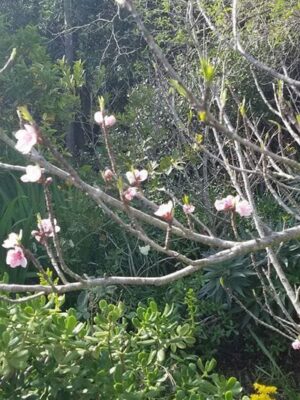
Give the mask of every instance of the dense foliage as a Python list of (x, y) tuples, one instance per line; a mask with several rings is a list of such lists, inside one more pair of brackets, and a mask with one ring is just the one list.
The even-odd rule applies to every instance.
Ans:
[(99, 310), (94, 310), (97, 314), (90, 323), (79, 322), (75, 309), (70, 309), (66, 312), (60, 311), (64, 298), (53, 295), (47, 299), (43, 297), (29, 302), (25, 305), (13, 305), (8, 308), (6, 303), (1, 303), (1, 318), (0, 331), (1, 343), (0, 364), (1, 386), (0, 393), (3, 399), (70, 399), (75, 396), (79, 399), (188, 399), (193, 400), (222, 399), (238, 399), (243, 389), (235, 378), (226, 379), (214, 371), (216, 363), (213, 359), (204, 363), (199, 357), (191, 352), (191, 348), (196, 342), (194, 325), (190, 319), (182, 319), (172, 305), (166, 304), (163, 310), (159, 310), (153, 299), (146, 307), (141, 305), (134, 311), (125, 313), (124, 303), (109, 304), (104, 300), (99, 301)]

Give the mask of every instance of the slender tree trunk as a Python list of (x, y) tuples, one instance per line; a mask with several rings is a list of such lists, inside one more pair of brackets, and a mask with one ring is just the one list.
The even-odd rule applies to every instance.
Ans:
[[(72, 66), (74, 60), (74, 56), (73, 35), (70, 29), (72, 26), (72, 15), (73, 7), (72, 0), (64, 0), (63, 4), (64, 6), (64, 25), (65, 33), (64, 37), (65, 57), (67, 63)], [(70, 122), (66, 136), (66, 145), (68, 150), (74, 155), (76, 151), (75, 138), (74, 122)]]

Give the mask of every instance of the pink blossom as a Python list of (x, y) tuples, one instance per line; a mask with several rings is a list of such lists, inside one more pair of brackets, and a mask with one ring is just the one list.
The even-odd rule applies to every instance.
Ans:
[[(50, 218), (46, 219), (43, 219), (38, 222), (38, 228), (45, 234), (50, 237), (54, 236), (53, 235), (53, 227)], [(55, 218), (54, 220), (55, 232), (59, 232), (61, 227), (57, 226), (57, 222)]]
[(192, 214), (195, 210), (195, 206), (191, 204), (184, 204), (183, 207), (183, 212), (186, 214)]
[(298, 339), (296, 339), (292, 344), (292, 348), (295, 350), (300, 350), (300, 340)]
[(104, 123), (106, 127), (111, 127), (117, 123), (116, 119), (114, 115), (106, 116), (105, 115), (103, 120), (103, 113), (100, 111), (99, 111), (94, 114), (94, 119), (97, 124), (102, 125), (104, 121)]
[(111, 127), (116, 124), (116, 121), (117, 123), (115, 116), (113, 115), (109, 115), (111, 116), (105, 116), (104, 121), (105, 121), (105, 125), (108, 127)]
[(35, 127), (31, 125), (25, 123), (24, 127), (25, 129), (18, 130), (15, 134), (16, 139), (18, 140), (16, 145), (15, 146), (16, 149), (20, 152), (24, 154), (28, 154), (31, 150), (34, 145), (37, 144), (38, 140), (38, 135)]
[(231, 196), (233, 195), (228, 195), (227, 197), (220, 200), (216, 200), (214, 204), (215, 207), (217, 211), (223, 211), (234, 210), (236, 202), (239, 198), (237, 195), (237, 197)]
[(110, 169), (106, 169), (104, 173), (103, 172), (103, 177), (106, 182), (108, 182), (112, 180), (114, 176), (114, 174)]
[[(43, 242), (46, 238), (55, 236), (54, 235), (53, 229), (50, 218), (46, 219), (43, 219), (39, 221), (37, 225), (38, 225), (39, 231), (32, 231), (31, 233), (35, 238), (38, 242)], [(57, 233), (60, 231), (60, 227), (56, 225), (56, 219), (54, 219), (55, 232)]]
[(156, 212), (154, 214), (159, 217), (160, 217), (166, 221), (169, 222), (171, 222), (173, 218), (173, 205), (172, 201), (169, 201), (168, 203), (160, 205)]
[(146, 169), (141, 170), (133, 169), (135, 170), (126, 172), (126, 176), (128, 181), (129, 181), (130, 185), (134, 185), (139, 186), (141, 182), (145, 181), (148, 177), (148, 173)]
[(20, 177), (21, 181), (26, 182), (37, 182), (41, 179), (42, 173), (41, 169), (39, 165), (35, 165), (35, 166), (30, 165), (26, 167), (26, 174)]
[(10, 233), (7, 239), (3, 242), (2, 247), (9, 249), (19, 245), (22, 238), (22, 230), (20, 230), (19, 234), (14, 233)]
[(252, 214), (253, 210), (251, 206), (247, 200), (241, 200), (236, 204), (235, 211), (242, 217), (248, 217)]
[(15, 246), (14, 249), (12, 249), (8, 250), (6, 258), (6, 262), (11, 268), (15, 268), (18, 266), (20, 266), (24, 268), (27, 266), (27, 260), (21, 247)]
[(136, 187), (130, 187), (123, 193), (123, 197), (128, 201), (130, 201), (137, 195), (137, 191), (138, 191)]

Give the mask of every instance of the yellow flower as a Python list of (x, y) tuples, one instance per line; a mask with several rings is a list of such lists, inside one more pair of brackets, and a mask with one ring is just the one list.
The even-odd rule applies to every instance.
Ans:
[(250, 400), (261, 400), (261, 395), (257, 394), (254, 394), (250, 395)]
[(277, 387), (273, 386), (266, 386), (258, 383), (254, 383), (253, 385), (256, 391), (260, 394), (273, 394), (277, 393)]
[(277, 388), (274, 386), (268, 386), (257, 383), (254, 383), (253, 386), (255, 390), (258, 393), (250, 395), (250, 400), (274, 400), (273, 394), (277, 393)]
[(253, 394), (251, 395), (250, 396), (250, 400), (273, 400), (273, 398), (272, 398), (267, 394)]

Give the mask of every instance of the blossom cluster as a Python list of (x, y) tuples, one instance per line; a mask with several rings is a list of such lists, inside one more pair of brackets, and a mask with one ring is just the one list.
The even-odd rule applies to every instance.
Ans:
[(247, 200), (242, 200), (241, 201), (240, 196), (236, 196), (228, 195), (228, 196), (222, 199), (218, 200), (215, 201), (214, 205), (217, 211), (234, 211), (240, 215), (242, 217), (248, 217), (252, 214), (253, 210), (251, 206)]
[[(22, 229), (18, 234), (13, 232), (9, 234), (8, 238), (3, 242), (2, 247), (8, 249), (6, 260), (6, 264), (13, 268), (20, 266), (26, 268), (28, 262), (25, 253), (25, 251), (21, 243), (22, 237)], [(60, 227), (56, 225), (56, 221), (54, 218), (54, 228), (52, 225), (50, 218), (45, 219), (39, 219), (37, 225), (38, 229), (31, 232), (32, 236), (39, 242), (44, 243), (50, 237), (54, 237), (54, 232), (60, 232)]]
[(142, 182), (146, 180), (148, 177), (148, 171), (144, 169), (140, 170), (136, 169), (134, 169), (131, 171), (126, 172), (126, 177), (128, 181), (131, 186), (124, 191), (123, 196), (123, 200), (127, 201), (131, 201), (135, 197), (136, 197), (139, 188)]
[(117, 121), (114, 115), (107, 116), (103, 116), (103, 115), (102, 111), (99, 111), (94, 114), (94, 119), (96, 123), (102, 126), (103, 125), (106, 127), (111, 127), (115, 125)]

